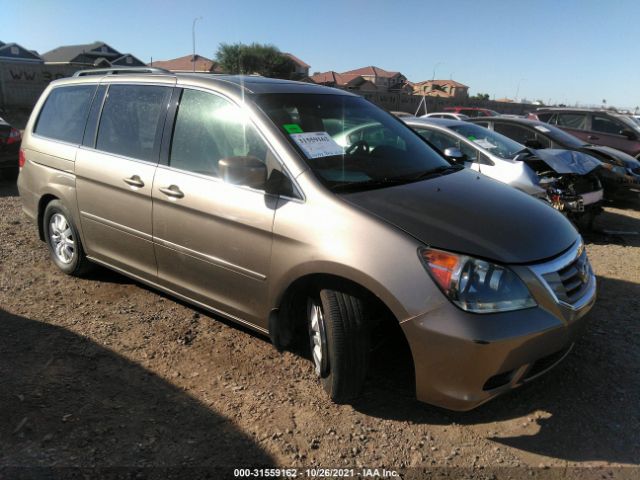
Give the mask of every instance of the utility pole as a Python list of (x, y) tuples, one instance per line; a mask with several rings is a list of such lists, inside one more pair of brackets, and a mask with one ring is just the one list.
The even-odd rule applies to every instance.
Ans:
[(518, 82), (517, 84), (517, 88), (515, 98), (515, 102), (519, 103), (518, 98), (520, 87), (522, 81), (526, 81), (526, 79), (525, 78), (521, 78)]
[(192, 58), (193, 68), (193, 72), (195, 72), (196, 60), (196, 54), (195, 27), (196, 23), (198, 20), (202, 20), (202, 16), (194, 18), (192, 26), (192, 38), (193, 54)]

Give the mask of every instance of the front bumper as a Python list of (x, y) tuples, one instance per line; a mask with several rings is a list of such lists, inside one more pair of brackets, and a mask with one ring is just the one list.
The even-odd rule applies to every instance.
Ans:
[(448, 302), (436, 310), (408, 320), (401, 324), (413, 354), (416, 379), (416, 393), (418, 400), (452, 410), (464, 411), (472, 409), (500, 394), (517, 387), (544, 373), (562, 360), (571, 349), (584, 324), (584, 317), (595, 303), (596, 291), (595, 278), (591, 271), (583, 296), (571, 305), (562, 300), (541, 280), (534, 268), (519, 267), (515, 269), (526, 282), (538, 304), (537, 307), (518, 311), (482, 315), (465, 312)]

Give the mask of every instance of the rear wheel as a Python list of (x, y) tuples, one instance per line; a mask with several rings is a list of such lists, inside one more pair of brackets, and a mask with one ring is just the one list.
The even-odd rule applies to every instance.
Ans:
[(53, 200), (46, 207), (43, 217), (43, 229), (53, 262), (65, 273), (74, 276), (80, 276), (85, 273), (90, 269), (91, 265), (84, 252), (78, 232), (66, 207), (58, 200)]
[(370, 336), (365, 324), (363, 303), (359, 298), (341, 291), (322, 289), (318, 294), (309, 298), (307, 304), (308, 331), (312, 357), (316, 373), (329, 397), (336, 403), (343, 403), (353, 399), (359, 394), (365, 379), (368, 365), (370, 342)]

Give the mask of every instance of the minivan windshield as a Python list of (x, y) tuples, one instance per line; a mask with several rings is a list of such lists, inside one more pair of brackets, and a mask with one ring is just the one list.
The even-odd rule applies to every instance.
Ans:
[(498, 133), (477, 125), (468, 123), (447, 126), (452, 130), (458, 133), (482, 148), (488, 151), (492, 154), (504, 159), (513, 159), (519, 153), (523, 151), (525, 147), (519, 143), (514, 141), (507, 137)]
[(299, 151), (306, 162), (318, 178), (331, 190), (337, 192), (347, 192), (379, 188), (426, 179), (433, 175), (441, 175), (457, 170), (415, 133), (394, 117), (360, 97), (345, 95), (321, 94), (287, 94), (273, 93), (257, 95), (256, 103)]

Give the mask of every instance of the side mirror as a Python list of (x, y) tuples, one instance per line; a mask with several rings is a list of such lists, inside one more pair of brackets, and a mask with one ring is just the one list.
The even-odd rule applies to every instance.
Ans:
[(637, 134), (632, 130), (628, 129), (625, 129), (621, 131), (620, 134), (630, 140), (637, 140), (638, 138)]
[(525, 141), (524, 145), (527, 147), (535, 149), (543, 149), (544, 147), (540, 141), (536, 139), (529, 139)]
[(265, 193), (273, 195), (280, 195), (290, 197), (294, 197), (295, 195), (292, 182), (281, 170), (273, 169), (270, 174), (265, 186)]
[(465, 156), (458, 147), (449, 147), (444, 150), (444, 156), (449, 160), (455, 162), (453, 163), (463, 162), (465, 158)]
[(264, 188), (267, 177), (267, 169), (265, 164), (257, 158), (252, 156), (237, 156), (221, 159), (218, 163), (218, 169), (220, 177), (226, 182), (237, 185), (243, 185), (255, 188)]

